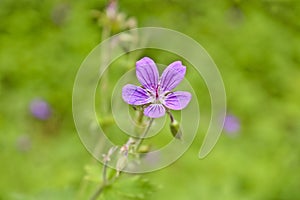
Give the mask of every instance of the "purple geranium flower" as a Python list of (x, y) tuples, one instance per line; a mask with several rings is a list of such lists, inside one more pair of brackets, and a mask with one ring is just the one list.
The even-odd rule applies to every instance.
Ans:
[(45, 120), (49, 118), (51, 114), (51, 109), (48, 103), (45, 101), (41, 99), (34, 99), (30, 104), (30, 110), (33, 116), (38, 119), (43, 120)]
[(233, 134), (237, 133), (240, 129), (240, 122), (238, 118), (236, 116), (232, 115), (228, 115), (225, 117), (224, 126), (224, 130), (228, 133)]
[(141, 87), (130, 84), (124, 85), (122, 92), (122, 96), (125, 102), (131, 105), (137, 106), (142, 105), (145, 107), (143, 114), (151, 118), (158, 118), (164, 116), (167, 110), (181, 110), (187, 106), (191, 99), (191, 94), (188, 92), (180, 91), (172, 92), (173, 89), (181, 82), (185, 75), (186, 67), (182, 65), (181, 61), (176, 61), (170, 64), (164, 71), (160, 77), (156, 65), (153, 60), (147, 57), (145, 57), (140, 60), (136, 62), (136, 74), (137, 78), (142, 85)]

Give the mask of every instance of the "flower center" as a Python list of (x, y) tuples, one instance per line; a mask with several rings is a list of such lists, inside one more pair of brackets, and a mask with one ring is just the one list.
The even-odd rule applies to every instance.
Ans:
[(160, 86), (158, 85), (153, 92), (153, 89), (150, 93), (150, 90), (149, 92), (151, 95), (153, 99), (152, 103), (157, 104), (161, 103), (160, 100), (161, 96), (160, 95), (161, 90), (160, 92)]
[(159, 91), (158, 93), (159, 86), (157, 86), (155, 91), (156, 93), (155, 99), (158, 100), (159, 98)]

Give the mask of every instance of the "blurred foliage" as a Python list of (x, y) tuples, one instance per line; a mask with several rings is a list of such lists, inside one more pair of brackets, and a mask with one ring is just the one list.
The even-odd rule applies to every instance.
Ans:
[(135, 176), (131, 177), (123, 177), (115, 183), (108, 187), (108, 189), (104, 191), (103, 198), (104, 199), (113, 199), (132, 200), (139, 200), (148, 199), (152, 194), (157, 186), (152, 185), (148, 180), (144, 179), (139, 176)]
[[(147, 199), (231, 199), (299, 199), (300, 177), (299, 169), (300, 163), (300, 122), (300, 95), (299, 91), (300, 81), (300, 1), (262, 0), (216, 0), (212, 1), (198, 0), (169, 0), (163, 1), (153, 0), (135, 1), (137, 0), (120, 1), (120, 10), (138, 20), (139, 26), (161, 26), (177, 30), (194, 38), (207, 50), (219, 68), (226, 88), (229, 112), (239, 118), (242, 127), (238, 135), (233, 138), (224, 133), (212, 153), (203, 160), (198, 160), (197, 155), (209, 117), (209, 100), (202, 80), (193, 78), (188, 70), (187, 75), (193, 84), (199, 86), (198, 97), (203, 116), (199, 134), (192, 146), (179, 161), (165, 169), (145, 175), (150, 181), (162, 186)], [(0, 0), (0, 152), (1, 166), (0, 199), (8, 200), (31, 199), (74, 199), (80, 190), (85, 165), (91, 162), (91, 157), (80, 142), (73, 124), (71, 103), (72, 87), (79, 66), (89, 52), (100, 42), (102, 29), (93, 18), (92, 11), (96, 9), (103, 10), (107, 1), (33, 0)], [(30, 101), (38, 97), (45, 99), (54, 111), (51, 118), (45, 121), (39, 121), (31, 116), (29, 110)], [(136, 187), (133, 183), (121, 182), (114, 187), (125, 189), (122, 185), (134, 185), (130, 188), (137, 191), (123, 191), (126, 197), (127, 192), (139, 194), (141, 186), (151, 189), (147, 182)], [(168, 60), (150, 51), (151, 56), (156, 60)], [(120, 71), (112, 69), (113, 74)], [(137, 195), (130, 198), (138, 199)], [(113, 127), (106, 128), (115, 131)], [(128, 180), (140, 178), (133, 177)]]

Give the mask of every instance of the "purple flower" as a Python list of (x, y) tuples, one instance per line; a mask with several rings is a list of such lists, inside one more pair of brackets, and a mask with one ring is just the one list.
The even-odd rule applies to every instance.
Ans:
[(40, 99), (36, 99), (31, 102), (30, 107), (31, 114), (38, 119), (43, 120), (45, 120), (49, 118), (51, 114), (51, 109), (47, 102), (44, 101)]
[(240, 129), (240, 123), (238, 119), (239, 118), (237, 118), (233, 115), (228, 115), (225, 117), (224, 126), (224, 130), (228, 133), (237, 133)]
[(137, 78), (142, 85), (141, 87), (130, 84), (128, 84), (123, 87), (122, 94), (123, 99), (127, 104), (138, 106), (143, 105), (145, 108), (143, 114), (151, 118), (158, 118), (164, 116), (167, 110), (181, 110), (187, 106), (191, 99), (191, 94), (188, 92), (180, 91), (172, 92), (173, 89), (181, 82), (185, 75), (186, 67), (182, 65), (181, 61), (176, 61), (170, 64), (164, 71), (160, 77), (156, 65), (153, 60), (147, 57), (145, 57), (140, 60), (136, 62), (136, 74)]

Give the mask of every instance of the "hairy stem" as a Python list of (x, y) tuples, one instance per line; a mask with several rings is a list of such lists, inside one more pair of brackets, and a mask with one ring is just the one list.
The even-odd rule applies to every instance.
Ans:
[[(104, 73), (102, 75), (102, 82), (100, 86), (100, 89), (102, 93), (101, 97), (102, 103), (102, 111), (105, 115), (108, 112), (109, 104), (107, 96), (108, 86), (108, 68), (106, 69), (106, 73), (104, 70), (111, 56), (111, 44), (107, 44), (109, 45), (103, 47), (106, 49), (103, 49), (100, 56), (101, 56), (100, 70), (99, 71), (100, 73)], [(110, 37), (111, 30), (111, 26), (109, 23), (107, 26), (103, 26), (102, 34), (101, 37), (101, 41), (103, 41)]]
[(139, 136), (144, 128), (143, 125), (143, 123), (144, 115), (142, 110), (138, 110), (136, 122), (136, 125), (134, 129), (135, 131), (135, 136)]
[(155, 119), (151, 118), (148, 124), (148, 125), (141, 136), (136, 143), (136, 148), (135, 148), (137, 152), (139, 149), (139, 148), (144, 140), (149, 131), (154, 120)]
[(103, 181), (103, 185), (105, 185), (107, 181), (107, 160), (104, 164), (102, 174)]
[(170, 118), (171, 122), (174, 122), (174, 117), (170, 111), (168, 110), (167, 112)]
[(96, 200), (101, 194), (106, 186), (105, 184), (102, 184), (96, 191), (90, 199), (91, 200)]
[[(104, 164), (102, 173), (103, 181), (99, 188), (97, 189), (90, 199), (91, 200), (96, 200), (100, 196), (107, 185), (112, 184), (115, 182), (117, 177), (112, 178), (110, 181), (107, 178), (107, 160)], [(149, 132), (149, 131), (154, 120), (155, 119), (151, 118), (146, 128), (141, 136), (136, 143), (135, 147), (135, 151), (139, 151), (138, 150), (140, 146), (144, 140), (144, 139)], [(133, 138), (129, 138), (128, 141), (132, 139)]]

